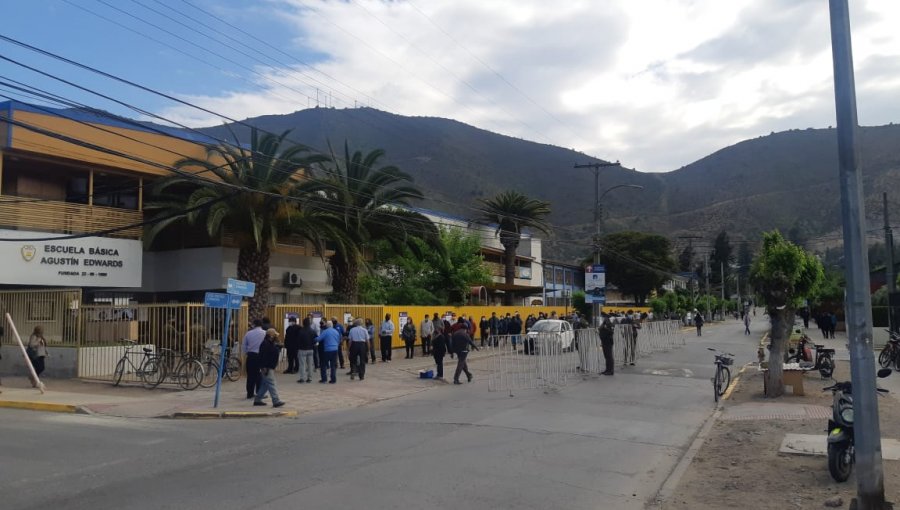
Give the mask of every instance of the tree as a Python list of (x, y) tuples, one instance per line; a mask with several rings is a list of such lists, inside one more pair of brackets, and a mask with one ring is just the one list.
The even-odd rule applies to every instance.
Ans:
[(207, 234), (213, 239), (220, 238), (226, 231), (232, 234), (238, 249), (237, 278), (256, 283), (256, 294), (249, 299), (250, 320), (261, 318), (265, 313), (269, 297), (269, 263), (271, 251), (280, 235), (291, 231), (299, 232), (317, 245), (323, 243), (320, 234), (340, 237), (341, 233), (332, 231), (326, 227), (314, 229), (323, 215), (318, 211), (301, 207), (293, 196), (302, 173), (325, 158), (304, 146), (284, 143), (289, 130), (278, 136), (268, 133), (261, 137), (255, 128), (251, 130), (250, 149), (242, 149), (236, 137), (233, 145), (209, 146), (206, 160), (186, 158), (175, 163), (176, 167), (191, 173), (210, 172), (223, 184), (217, 186), (188, 175), (178, 174), (158, 180), (151, 190), (153, 197), (144, 207), (164, 219), (152, 225), (145, 233), (146, 242), (151, 243), (156, 236), (168, 227), (181, 221), (205, 225)]
[[(397, 254), (385, 241), (376, 242), (374, 273), (360, 277), (360, 301), (369, 304), (381, 303), (395, 305), (429, 305), (446, 304), (461, 305), (465, 304), (472, 286), (488, 283), (492, 277), (480, 254), (480, 238), (461, 229), (445, 229), (440, 232), (441, 249), (428, 249), (424, 245), (416, 252), (425, 254), (421, 257), (408, 248)], [(415, 239), (414, 243), (425, 243)]]
[(770, 334), (771, 344), (767, 377), (767, 385), (769, 396), (777, 397), (784, 393), (783, 373), (783, 363), (786, 339), (793, 325), (794, 316), (803, 299), (814, 294), (823, 279), (823, 269), (819, 260), (797, 245), (787, 240), (776, 230), (763, 235), (762, 249), (752, 266), (750, 279), (756, 290), (764, 300), (771, 322)]
[[(549, 235), (551, 226), (543, 220), (551, 212), (549, 203), (530, 198), (516, 191), (506, 191), (488, 199), (479, 200), (482, 206), (482, 220), (497, 227), (501, 244), (504, 248), (504, 272), (506, 287), (511, 289), (515, 282), (515, 268), (516, 252), (520, 242), (522, 231), (529, 228), (541, 231)], [(513, 305), (513, 292), (509, 289), (504, 296), (505, 305)]]
[(695, 254), (692, 246), (688, 245), (683, 249), (679, 255), (678, 260), (678, 267), (679, 271), (684, 272), (688, 272), (692, 271), (693, 267), (693, 263)]
[[(365, 265), (364, 250), (378, 240), (384, 240), (388, 247), (398, 253), (408, 249), (419, 255), (435, 246), (440, 246), (438, 229), (426, 216), (408, 209), (412, 201), (424, 198), (420, 190), (414, 186), (412, 177), (394, 166), (377, 166), (384, 155), (384, 150), (373, 150), (366, 154), (360, 151), (351, 152), (346, 141), (341, 157), (332, 150), (326, 163), (317, 165), (311, 173), (312, 178), (300, 184), (300, 196), (316, 209), (328, 212), (320, 224), (327, 229), (345, 232), (341, 239), (333, 239), (333, 254), (328, 259), (335, 299), (351, 304), (358, 302), (360, 269)], [(414, 243), (415, 238), (426, 242)]]
[(671, 244), (666, 238), (659, 235), (639, 232), (628, 231), (606, 235), (601, 242), (601, 259), (606, 266), (607, 281), (617, 286), (624, 294), (634, 296), (636, 303), (643, 304), (650, 293), (671, 278), (676, 265), (671, 253)]

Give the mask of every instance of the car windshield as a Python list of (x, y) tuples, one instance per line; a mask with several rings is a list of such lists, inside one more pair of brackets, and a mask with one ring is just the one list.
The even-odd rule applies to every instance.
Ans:
[(542, 321), (537, 323), (532, 327), (531, 331), (542, 332), (560, 332), (560, 327), (558, 323), (548, 322), (544, 322)]

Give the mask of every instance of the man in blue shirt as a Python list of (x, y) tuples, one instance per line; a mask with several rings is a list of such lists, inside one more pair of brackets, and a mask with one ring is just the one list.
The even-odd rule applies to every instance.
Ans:
[(392, 338), (394, 331), (394, 325), (391, 319), (391, 314), (385, 314), (385, 319), (380, 328), (379, 334), (380, 340), (380, 346), (382, 362), (391, 362), (392, 346)]
[(247, 373), (246, 390), (246, 399), (254, 398), (259, 388), (261, 375), (260, 370), (259, 358), (258, 358), (260, 346), (265, 338), (266, 332), (262, 327), (262, 321), (258, 319), (253, 321), (253, 328), (247, 332), (242, 340), (241, 347), (241, 351), (246, 357), (246, 362), (245, 364)]
[(321, 378), (320, 383), (326, 383), (327, 369), (330, 368), (330, 379), (329, 383), (333, 384), (336, 383), (336, 359), (341, 340), (341, 336), (333, 326), (332, 321), (326, 321), (323, 329), (320, 335), (316, 337), (316, 342), (322, 345), (322, 351), (323, 357), (321, 361)]

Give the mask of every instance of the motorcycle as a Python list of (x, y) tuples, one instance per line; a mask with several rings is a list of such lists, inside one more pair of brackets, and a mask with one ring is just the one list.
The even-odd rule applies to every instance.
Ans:
[[(838, 482), (844, 482), (849, 478), (855, 459), (853, 422), (854, 418), (851, 381), (839, 382), (822, 390), (833, 392), (833, 417), (828, 421), (827, 453), (829, 470), (833, 479)], [(877, 372), (877, 378), (885, 378), (891, 374), (892, 370), (884, 367)], [(888, 389), (876, 388), (878, 392), (887, 393)]]
[[(834, 369), (834, 349), (824, 348), (824, 346), (819, 344), (814, 344), (808, 336), (804, 335), (800, 338), (797, 349), (790, 349), (786, 362), (807, 363), (814, 361), (813, 368), (819, 371), (822, 378), (827, 379), (832, 376)], [(815, 355), (811, 352), (814, 347)]]

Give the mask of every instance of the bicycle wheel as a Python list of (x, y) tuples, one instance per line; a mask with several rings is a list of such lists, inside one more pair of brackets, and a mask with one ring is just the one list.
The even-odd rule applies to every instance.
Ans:
[(834, 370), (834, 362), (830, 356), (823, 356), (820, 362), (819, 371), (822, 378), (827, 379), (831, 378)]
[(242, 363), (240, 358), (232, 356), (228, 358), (226, 362), (225, 369), (225, 374), (228, 379), (233, 382), (238, 381), (241, 376)]
[(725, 392), (730, 384), (731, 380), (730, 369), (726, 366), (721, 366), (721, 371), (722, 375), (721, 380), (722, 385), (718, 387), (719, 395), (724, 395)]
[(715, 376), (712, 380), (714, 392), (714, 400), (717, 404), (721, 395), (719, 389), (721, 382), (721, 366), (717, 365)]
[(119, 385), (124, 374), (125, 367), (126, 363), (126, 358), (122, 357), (118, 362), (115, 369), (113, 383), (115, 387)]
[(882, 368), (886, 368), (890, 367), (894, 357), (893, 348), (892, 344), (888, 343), (884, 347), (879, 355), (878, 360), (879, 364)]
[(218, 363), (211, 359), (202, 362), (203, 370), (204, 374), (199, 386), (207, 388), (213, 387), (216, 383), (218, 379), (219, 367)]
[(165, 380), (167, 373), (165, 364), (160, 362), (157, 358), (149, 357), (143, 362), (139, 371), (144, 387), (148, 389), (152, 389), (156, 387)]
[(181, 387), (186, 390), (193, 390), (199, 387), (204, 377), (203, 365), (198, 360), (190, 359), (181, 364), (180, 370), (178, 373), (178, 381)]

